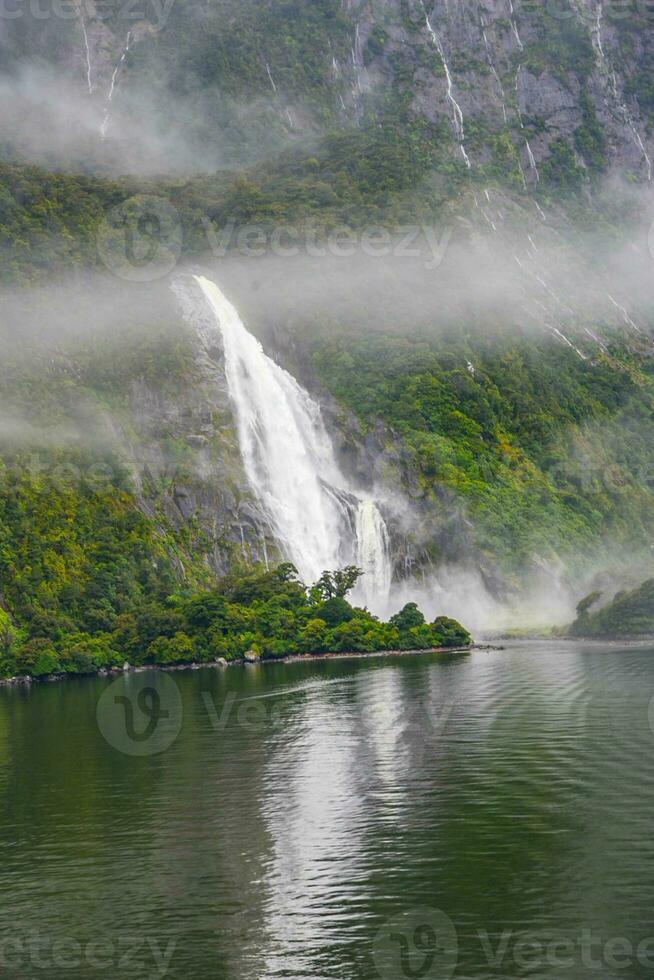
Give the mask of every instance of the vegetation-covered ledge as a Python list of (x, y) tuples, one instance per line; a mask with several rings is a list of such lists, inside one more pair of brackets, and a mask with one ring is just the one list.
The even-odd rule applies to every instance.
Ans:
[(86, 632), (64, 632), (56, 635), (25, 638), (4, 612), (1, 625), (4, 637), (0, 676), (9, 677), (84, 674), (121, 669), (125, 663), (138, 667), (170, 667), (193, 664), (283, 659), (296, 655), (357, 654), (458, 648), (470, 646), (470, 633), (456, 621), (442, 615), (429, 624), (415, 603), (410, 603), (384, 623), (365, 609), (354, 607), (345, 599), (362, 573), (354, 566), (323, 574), (316, 584), (308, 588), (298, 580), (295, 567), (287, 562), (269, 571), (260, 566), (233, 572), (221, 580), (215, 589), (189, 594), (174, 594), (162, 599), (145, 598), (130, 611), (118, 614), (104, 628)]
[(570, 628), (569, 632), (571, 636), (605, 638), (630, 638), (654, 636), (654, 579), (649, 579), (636, 589), (617, 592), (611, 601), (595, 612), (591, 612), (592, 607), (598, 604), (602, 597), (602, 592), (596, 591), (585, 597), (577, 606), (577, 618)]

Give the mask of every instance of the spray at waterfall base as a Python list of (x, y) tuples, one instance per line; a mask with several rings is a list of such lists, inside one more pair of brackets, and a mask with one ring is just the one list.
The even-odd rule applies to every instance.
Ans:
[[(292, 376), (265, 353), (261, 344), (246, 328), (237, 310), (212, 279), (195, 275), (189, 280), (175, 282), (174, 291), (184, 299), (185, 316), (194, 322), (204, 350), (221, 352), (246, 480), (266, 516), (271, 534), (284, 556), (296, 566), (302, 581), (315, 582), (325, 570), (356, 564), (363, 572), (352, 599), (383, 618), (395, 612), (407, 602), (416, 601), (429, 618), (446, 612), (477, 630), (503, 628), (517, 624), (564, 622), (575, 609), (567, 587), (547, 571), (532, 600), (523, 600), (515, 610), (490, 593), (482, 575), (475, 569), (452, 565), (393, 580), (393, 559), (388, 519), (408, 504), (377, 488), (376, 494), (359, 486), (341, 470), (318, 402)], [(544, 594), (550, 595), (546, 604), (541, 600)]]
[(225, 374), (236, 423), (243, 464), (249, 485), (269, 518), (271, 529), (284, 554), (292, 561), (304, 581), (315, 582), (324, 570), (356, 563), (364, 572), (356, 599), (364, 602), (373, 612), (385, 613), (388, 607), (391, 578), (389, 539), (386, 525), (374, 498), (351, 485), (340, 470), (318, 404), (294, 378), (264, 353), (262, 345), (245, 327), (236, 310), (213, 281), (201, 276), (193, 277), (215, 319), (200, 338), (205, 345), (214, 346), (218, 334), (224, 356)]

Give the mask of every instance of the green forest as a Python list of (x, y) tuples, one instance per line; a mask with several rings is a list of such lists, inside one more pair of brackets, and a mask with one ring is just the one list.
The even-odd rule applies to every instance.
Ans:
[[(465, 647), (472, 641), (468, 632), (456, 621), (441, 615), (429, 624), (414, 602), (407, 604), (385, 624), (362, 608), (353, 607), (346, 598), (361, 573), (355, 566), (326, 573), (310, 588), (298, 581), (296, 569), (288, 562), (270, 570), (258, 566), (237, 568), (209, 590), (177, 589), (160, 549), (144, 519), (121, 496), (84, 492), (48, 505), (34, 487), (32, 495), (23, 493), (3, 499), (0, 581), (8, 587), (3, 596), (19, 619), (0, 610), (0, 676), (84, 674), (129, 665), (164, 666), (281, 658), (296, 654), (349, 653)], [(76, 529), (72, 535), (61, 531), (72, 523)], [(19, 571), (15, 561), (25, 562)]]
[(577, 618), (570, 628), (570, 635), (580, 637), (606, 637), (613, 638), (651, 636), (654, 632), (654, 579), (649, 579), (640, 586), (631, 590), (621, 590), (598, 609), (593, 610), (601, 601), (603, 597), (601, 591), (595, 591), (584, 598), (577, 606)]
[[(172, 400), (197, 382), (193, 341), (166, 304), (130, 290), (104, 267), (97, 237), (116, 216), (153, 196), (170, 204), (181, 225), (181, 269), (205, 259), (209, 232), (255, 224), (265, 237), (278, 228), (310, 228), (322, 239), (335, 229), (446, 225), (463, 246), (478, 240), (484, 200), (507, 211), (506, 235), (547, 213), (546, 229), (563, 263), (582, 250), (580, 233), (604, 235), (606, 251), (620, 246), (622, 229), (640, 215), (634, 173), (605, 191), (612, 146), (595, 109), (593, 79), (598, 54), (593, 35), (568, 3), (560, 21), (532, 5), (515, 16), (525, 39), (493, 76), (488, 60), (459, 52), (453, 57), (456, 91), (465, 95), (475, 81), (503, 87), (503, 116), (465, 114), (466, 147), (475, 164), (468, 170), (456, 146), (446, 98), (436, 113), (426, 75), (441, 83), (446, 71), (426, 32), (424, 9), (400, 2), (398, 25), (383, 11), (365, 40), (359, 68), (382, 73), (374, 93), (353, 90), (354, 23), (337, 0), (232, 3), (173, 5), (166, 31), (146, 30), (125, 61), (125, 77), (149, 92), (151, 113), (171, 111), (168, 127), (194, 146), (203, 140), (217, 160), (201, 172), (124, 173), (109, 162), (110, 148), (96, 137), (82, 161), (50, 147), (33, 161), (21, 150), (11, 126), (0, 131), (0, 286), (5, 309), (0, 364), (0, 400), (6, 412), (48, 435), (55, 425), (77, 425), (76, 406), (117, 425), (136, 457), (144, 446), (129, 417), (134, 387), (163, 392)], [(402, 323), (367, 317), (366, 296), (350, 315), (296, 317), (278, 348), (279, 360), (329, 405), (344, 446), (372, 439), (427, 531), (406, 534), (423, 567), (465, 561), (482, 571), (497, 596), (518, 587), (529, 563), (564, 564), (572, 582), (613, 554), (643, 556), (654, 519), (654, 364), (645, 338), (595, 318), (583, 323), (587, 336), (601, 332), (601, 346), (583, 356), (499, 310), (460, 312), (444, 326), (424, 316)], [(120, 447), (72, 449), (51, 438), (35, 471), (14, 438), (0, 431), (0, 597), (3, 674), (77, 670), (119, 664), (241, 657), (248, 649), (267, 657), (287, 652), (364, 651), (448, 644), (450, 625), (424, 623), (418, 610), (406, 610), (386, 624), (286, 572), (234, 567), (235, 578), (218, 582), (210, 564), (211, 534), (192, 517), (182, 524), (169, 521), (160, 502), (177, 482), (192, 480), (198, 457), (164, 419), (154, 435), (176, 466), (161, 482), (142, 478)], [(102, 329), (122, 340), (114, 350), (101, 330), (91, 339), (66, 335), (68, 313), (42, 297), (52, 283), (84, 281), (91, 274), (104, 277), (103, 294), (115, 292), (116, 323)], [(85, 86), (79, 34), (65, 22), (21, 19), (9, 25), (13, 55), (4, 54), (3, 70), (13, 78), (25, 52), (72, 66)], [(646, 23), (642, 10), (610, 22), (627, 98), (651, 121), (653, 100), (647, 50), (631, 65)], [(568, 88), (575, 106), (567, 132), (552, 134), (542, 116), (519, 112), (519, 73)], [(525, 141), (548, 137), (547, 155), (527, 184), (524, 171)], [(116, 4), (108, 4), (108, 24), (120, 52), (126, 31)], [(38, 330), (55, 313), (62, 335), (44, 341)], [(216, 454), (233, 452), (233, 428), (224, 423)], [(512, 27), (503, 17), (494, 27), (498, 54)], [(20, 336), (22, 303), (37, 326)], [(584, 617), (584, 629), (608, 620), (602, 610)], [(107, 465), (110, 478), (93, 480), (94, 468)], [(254, 322), (265, 342), (269, 323)], [(94, 327), (93, 301), (83, 311)], [(252, 599), (242, 600), (251, 575)], [(468, 635), (452, 626), (458, 644)], [(288, 106), (301, 122), (288, 122)]]

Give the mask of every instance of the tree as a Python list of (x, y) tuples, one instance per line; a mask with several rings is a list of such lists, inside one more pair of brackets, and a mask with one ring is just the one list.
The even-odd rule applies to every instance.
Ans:
[(433, 641), (434, 646), (443, 646), (448, 647), (469, 645), (471, 641), (471, 637), (468, 631), (457, 621), (451, 618), (444, 616), (439, 616), (434, 621), (431, 626)]
[(149, 645), (147, 653), (147, 660), (152, 663), (163, 664), (191, 662), (194, 658), (194, 645), (192, 639), (186, 634), (180, 631), (172, 637), (159, 636)]
[(315, 617), (325, 622), (328, 626), (333, 627), (351, 620), (354, 616), (354, 611), (350, 605), (343, 597), (334, 595), (318, 606), (315, 612)]
[(425, 618), (415, 602), (411, 602), (406, 604), (401, 611), (391, 617), (389, 621), (391, 625), (396, 627), (401, 633), (425, 624)]
[(205, 629), (223, 620), (227, 603), (225, 597), (215, 592), (209, 592), (191, 598), (185, 605), (184, 612), (188, 621), (193, 628)]
[(324, 571), (321, 577), (314, 588), (326, 600), (336, 597), (343, 598), (353, 589), (362, 574), (362, 570), (352, 564), (343, 569), (332, 572)]
[(327, 622), (321, 618), (315, 618), (309, 620), (300, 632), (299, 641), (299, 647), (303, 652), (314, 653), (321, 653), (326, 649), (325, 644), (327, 629)]
[(594, 591), (579, 602), (576, 608), (578, 618), (584, 617), (589, 611), (591, 607), (602, 597), (602, 591)]

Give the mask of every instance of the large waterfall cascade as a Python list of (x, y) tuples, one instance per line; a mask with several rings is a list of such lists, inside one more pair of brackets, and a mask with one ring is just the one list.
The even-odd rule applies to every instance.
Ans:
[(389, 539), (386, 526), (375, 500), (352, 487), (340, 470), (318, 404), (292, 376), (266, 355), (261, 344), (245, 327), (237, 311), (214, 282), (202, 276), (194, 277), (214, 315), (224, 351), (226, 379), (237, 426), (240, 449), (247, 478), (270, 520), (271, 527), (284, 553), (296, 566), (302, 580), (312, 583), (324, 572), (355, 562), (364, 572), (353, 598), (357, 602), (365, 602), (372, 612), (387, 613), (391, 578)]

